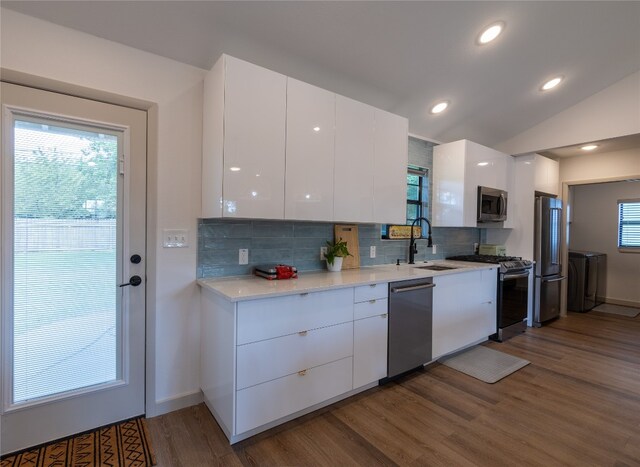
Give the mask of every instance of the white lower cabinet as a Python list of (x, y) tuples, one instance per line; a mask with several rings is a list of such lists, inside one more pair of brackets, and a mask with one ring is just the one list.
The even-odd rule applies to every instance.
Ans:
[(387, 376), (387, 349), (388, 317), (386, 312), (382, 314), (354, 321), (353, 376), (353, 388), (355, 389), (379, 380)]
[(237, 392), (236, 401), (236, 434), (243, 433), (322, 402), (352, 390), (352, 358), (348, 357), (278, 379), (244, 389)]
[(354, 291), (354, 332), (353, 355), (353, 388), (356, 389), (387, 377), (388, 308), (388, 283), (380, 283), (356, 287)]
[(241, 389), (264, 382), (275, 379), (329, 362), (353, 355), (353, 322), (342, 324), (300, 332), (286, 336), (243, 345), (237, 346), (237, 388)]
[(487, 269), (434, 277), (433, 308), (432, 355), (434, 360), (444, 355), (458, 350), (485, 339), (496, 332), (497, 325), (496, 316), (496, 304), (497, 274), (496, 269)]

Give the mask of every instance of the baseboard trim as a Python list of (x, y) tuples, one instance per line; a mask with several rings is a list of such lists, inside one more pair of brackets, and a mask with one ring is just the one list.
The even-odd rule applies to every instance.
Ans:
[(636, 308), (640, 308), (640, 302), (610, 298), (606, 297), (604, 301), (606, 303)]
[(193, 392), (184, 393), (174, 397), (164, 399), (156, 402), (152, 410), (147, 409), (147, 417), (154, 417), (199, 404), (203, 401), (203, 396), (202, 391), (198, 390)]

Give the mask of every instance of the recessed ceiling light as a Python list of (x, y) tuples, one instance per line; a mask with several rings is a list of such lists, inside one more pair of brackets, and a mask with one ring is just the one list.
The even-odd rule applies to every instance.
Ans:
[(316, 132), (319, 132), (320, 131), (320, 127), (318, 126), (317, 126), (312, 129)]
[(563, 80), (563, 76), (559, 76), (552, 79), (546, 82), (541, 88), (542, 91), (545, 91), (550, 90), (556, 87)]
[(239, 171), (242, 169), (238, 167), (230, 167), (230, 169), (228, 170), (235, 172)]
[(504, 30), (505, 24), (502, 20), (492, 24), (483, 30), (483, 31), (478, 37), (477, 42), (480, 46), (488, 43), (496, 39), (501, 33)]
[(480, 166), (485, 166), (489, 165), (489, 162), (478, 162), (477, 165)]
[(436, 104), (432, 107), (430, 112), (433, 114), (437, 114), (442, 112), (447, 108), (449, 104), (448, 101), (444, 101)]
[(598, 146), (599, 145), (591, 144), (590, 145), (586, 145), (581, 147), (582, 150), (587, 151), (591, 151), (597, 148)]

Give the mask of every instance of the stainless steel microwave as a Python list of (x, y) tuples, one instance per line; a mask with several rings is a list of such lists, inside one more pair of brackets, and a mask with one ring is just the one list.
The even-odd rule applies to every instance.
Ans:
[(507, 218), (507, 192), (502, 190), (487, 187), (479, 186), (477, 200), (478, 205), (477, 214), (477, 221), (481, 223), (484, 222), (504, 222)]

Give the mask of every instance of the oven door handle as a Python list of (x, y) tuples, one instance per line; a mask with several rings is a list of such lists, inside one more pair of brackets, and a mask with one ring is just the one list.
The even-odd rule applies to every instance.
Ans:
[(529, 272), (524, 272), (526, 273), (512, 274), (505, 274), (501, 275), (500, 280), (502, 281), (518, 279), (522, 278), (526, 278), (529, 276)]

